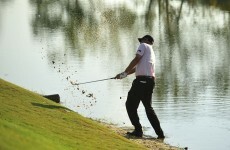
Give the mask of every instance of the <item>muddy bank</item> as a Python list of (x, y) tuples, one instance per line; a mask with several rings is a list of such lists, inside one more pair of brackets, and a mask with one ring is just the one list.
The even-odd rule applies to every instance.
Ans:
[(139, 144), (144, 145), (147, 149), (152, 150), (187, 150), (187, 148), (181, 148), (169, 145), (169, 144), (164, 143), (164, 142), (165, 141), (161, 140), (148, 136), (143, 136), (143, 138), (136, 138), (131, 136), (127, 136), (126, 133), (126, 132), (130, 130), (131, 129), (120, 128), (122, 127), (117, 127), (116, 125), (104, 123), (105, 122), (99, 122), (108, 128), (112, 130), (116, 133), (126, 138)]

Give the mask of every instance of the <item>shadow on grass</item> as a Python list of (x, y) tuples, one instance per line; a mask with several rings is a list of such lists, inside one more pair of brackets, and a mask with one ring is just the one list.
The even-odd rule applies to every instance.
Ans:
[(43, 104), (31, 102), (33, 103), (30, 103), (34, 106), (39, 107), (50, 109), (63, 109), (69, 111), (73, 111), (67, 108), (62, 106), (50, 105)]

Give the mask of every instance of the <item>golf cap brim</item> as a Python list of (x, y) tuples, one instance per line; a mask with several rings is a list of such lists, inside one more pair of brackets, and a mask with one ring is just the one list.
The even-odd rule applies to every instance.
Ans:
[(141, 42), (142, 38), (138, 38), (138, 41)]
[(154, 41), (153, 37), (149, 35), (146, 35), (141, 38), (138, 38), (139, 43), (140, 42), (144, 39), (146, 39), (151, 43), (152, 43), (153, 45)]

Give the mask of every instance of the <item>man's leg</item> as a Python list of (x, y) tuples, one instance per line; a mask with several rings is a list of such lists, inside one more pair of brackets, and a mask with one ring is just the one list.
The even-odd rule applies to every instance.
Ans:
[(135, 83), (135, 79), (133, 83), (133, 84), (128, 94), (127, 100), (126, 103), (126, 107), (129, 118), (132, 124), (135, 128), (135, 130), (133, 130), (141, 134), (141, 137), (143, 133), (142, 131), (142, 127), (139, 121), (139, 118), (137, 112), (138, 107), (140, 102), (140, 98), (139, 97), (136, 93), (137, 88)]
[(152, 107), (148, 104), (145, 104), (147, 103), (143, 101), (143, 104), (145, 107), (146, 112), (148, 119), (150, 122), (155, 131), (159, 138), (164, 138), (164, 134), (161, 128), (159, 120), (155, 112)]
[(150, 122), (155, 131), (158, 136), (158, 138), (164, 138), (164, 134), (161, 128), (159, 120), (156, 114), (151, 105), (152, 105), (152, 92), (155, 85), (154, 80), (153, 82), (151, 81), (149, 82), (148, 80), (148, 83), (146, 85), (145, 92), (143, 94), (142, 98), (142, 102), (145, 108), (148, 119)]

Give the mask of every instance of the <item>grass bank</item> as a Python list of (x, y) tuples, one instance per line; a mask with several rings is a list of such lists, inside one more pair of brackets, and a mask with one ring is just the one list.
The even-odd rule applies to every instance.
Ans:
[(0, 149), (5, 150), (23, 149), (54, 150), (66, 150), (77, 149), (81, 150), (90, 149), (94, 150), (97, 149), (117, 149), (136, 150), (145, 149), (145, 147), (135, 143), (117, 134), (100, 124), (92, 120), (85, 118), (78, 114), (62, 106), (44, 98), (37, 94), (0, 79)]

